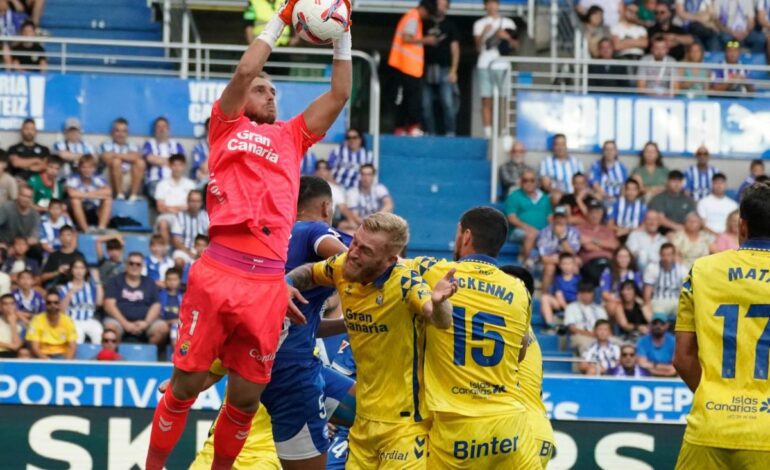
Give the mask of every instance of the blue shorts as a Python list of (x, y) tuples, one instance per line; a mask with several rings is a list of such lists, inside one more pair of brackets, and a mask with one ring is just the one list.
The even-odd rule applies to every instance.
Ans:
[(262, 395), (261, 400), (271, 417), (273, 434), (278, 456), (286, 460), (301, 460), (311, 458), (327, 452), (330, 442), (327, 424), (329, 418), (355, 382), (341, 374), (326, 367), (317, 359), (300, 361), (276, 361), (272, 373), (272, 378)]
[(337, 432), (334, 436), (330, 447), (328, 451), (326, 470), (344, 470), (348, 457), (349, 449), (348, 438), (349, 428), (343, 427), (338, 427)]

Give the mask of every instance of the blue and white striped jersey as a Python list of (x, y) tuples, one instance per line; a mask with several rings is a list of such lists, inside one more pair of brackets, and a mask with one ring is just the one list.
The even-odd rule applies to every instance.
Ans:
[(646, 205), (641, 197), (633, 201), (629, 201), (624, 198), (617, 199), (609, 211), (608, 217), (615, 222), (618, 227), (635, 229), (639, 227), (644, 219), (647, 209)]
[[(67, 187), (72, 188), (79, 191), (90, 192), (100, 189), (108, 185), (103, 177), (96, 175), (92, 176), (90, 182), (84, 182), (79, 174), (75, 173), (68, 178), (66, 183)], [(100, 207), (102, 199), (84, 199), (84, 205), (95, 207)]]
[(303, 157), (300, 168), (302, 176), (310, 176), (314, 175), (315, 171), (315, 167), (317, 162), (317, 158), (315, 154), (309, 149)]
[(33, 314), (42, 313), (45, 309), (45, 304), (42, 295), (32, 288), (28, 295), (24, 295), (20, 288), (14, 289), (12, 294), (16, 302), (17, 309), (20, 311)]
[(194, 147), (191, 154), (190, 171), (190, 178), (196, 181), (200, 181), (197, 175), (197, 171), (208, 158), (210, 151), (208, 140), (204, 138), (199, 140)]
[(613, 198), (617, 198), (621, 195), (622, 189), (625, 182), (628, 178), (628, 171), (626, 167), (622, 162), (618, 161), (608, 168), (603, 168), (601, 159), (592, 164), (589, 177), (589, 182), (591, 186), (598, 183), (604, 192), (609, 196)]
[(372, 152), (362, 148), (353, 153), (346, 145), (342, 144), (332, 151), (329, 156), (328, 163), (334, 177), (338, 183), (347, 189), (350, 189), (358, 186), (360, 176), (359, 172), (362, 165), (367, 164), (373, 164), (373, 156)]
[(166, 256), (162, 259), (158, 259), (151, 255), (145, 256), (145, 265), (143, 269), (142, 275), (148, 277), (155, 282), (160, 281), (165, 279), (166, 271), (174, 266), (173, 260), (168, 256)]
[[(64, 151), (80, 154), (94, 154), (94, 149), (90, 144), (84, 141), (73, 142), (69, 142), (65, 140), (60, 140), (53, 145), (53, 153), (57, 155)], [(60, 171), (59, 176), (62, 178), (66, 178), (72, 174), (77, 165), (67, 161), (65, 161)]]
[[(74, 293), (68, 307), (67, 312), (74, 321), (84, 321), (92, 319), (96, 313), (97, 305), (97, 290), (95, 284), (89, 280), (84, 285), (82, 289)], [(61, 297), (64, 298), (73, 288), (72, 281), (59, 287)]]
[(390, 196), (387, 188), (383, 185), (379, 183), (375, 183), (366, 193), (357, 186), (347, 191), (346, 196), (346, 204), (350, 210), (355, 211), (358, 216), (362, 218), (379, 211), (383, 208), (385, 198)]
[(53, 222), (48, 214), (43, 214), (41, 217), (41, 221), (39, 235), (40, 242), (47, 244), (55, 250), (61, 249), (61, 243), (59, 237), (61, 228), (66, 225), (75, 226), (68, 214), (62, 214), (57, 221)]
[(720, 171), (713, 166), (708, 166), (704, 172), (698, 169), (697, 165), (692, 165), (685, 171), (686, 183), (686, 190), (691, 193), (693, 198), (697, 201), (711, 194), (712, 186), (712, 177)]
[[(161, 157), (168, 159), (171, 155), (178, 154), (186, 154), (181, 143), (174, 139), (170, 139), (165, 142), (159, 142), (154, 138), (150, 138), (143, 146), (142, 154), (145, 158), (150, 155)], [(165, 178), (170, 177), (171, 173), (170, 168), (166, 166), (157, 166), (148, 163), (146, 173), (146, 182), (150, 182), (159, 181)]]
[(175, 320), (179, 318), (179, 311), (183, 297), (183, 293), (179, 290), (174, 294), (169, 293), (168, 289), (162, 289), (159, 293), (159, 301), (161, 308), (161, 319), (166, 320)]
[(563, 160), (560, 160), (551, 155), (541, 161), (539, 172), (540, 176), (548, 176), (552, 181), (553, 187), (565, 193), (571, 193), (575, 190), (572, 185), (572, 178), (575, 174), (584, 172), (583, 164), (577, 158), (570, 156)]
[[(107, 152), (112, 153), (124, 154), (129, 153), (139, 153), (140, 151), (139, 146), (133, 143), (129, 142), (125, 144), (119, 144), (112, 140), (107, 140), (100, 145), (99, 150), (100, 156)], [(129, 162), (122, 162), (121, 167), (122, 171), (126, 172), (130, 170), (131, 166)]]
[(206, 210), (201, 210), (197, 215), (193, 216), (186, 211), (178, 213), (175, 221), (171, 228), (172, 235), (182, 237), (184, 246), (188, 248), (193, 248), (194, 242), (197, 235), (208, 235), (209, 225), (209, 218)]

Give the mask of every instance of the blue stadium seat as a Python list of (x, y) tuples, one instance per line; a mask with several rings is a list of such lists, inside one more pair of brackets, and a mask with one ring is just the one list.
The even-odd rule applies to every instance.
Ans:
[(95, 243), (96, 236), (91, 234), (84, 234), (80, 233), (82, 234), (78, 234), (78, 245), (77, 249), (82, 252), (88, 265), (96, 265), (98, 262)]
[(543, 369), (544, 373), (553, 373), (568, 374), (572, 373), (572, 367), (573, 363), (569, 362), (558, 362), (548, 361), (548, 358), (567, 358), (572, 357), (572, 354), (568, 352), (549, 352), (548, 354), (544, 354)]
[(737, 202), (739, 202), (739, 194), (737, 189), (727, 189), (725, 193), (726, 195)]
[(101, 348), (101, 346), (97, 344), (87, 343), (78, 343), (75, 356), (75, 359), (84, 360), (94, 360)]
[(537, 335), (537, 339), (542, 351), (543, 355), (552, 355), (559, 352), (559, 336), (552, 334), (541, 334)]
[(157, 362), (157, 356), (158, 352), (156, 346), (151, 344), (120, 344), (118, 351), (126, 361)]
[(127, 257), (127, 255), (132, 252), (139, 252), (146, 256), (150, 255), (149, 244), (150, 240), (150, 236), (146, 235), (135, 235), (127, 234), (123, 236), (124, 246), (124, 253)]
[(122, 231), (141, 232), (149, 232), (151, 229), (149, 218), (149, 208), (148, 203), (145, 199), (140, 199), (135, 201), (121, 200), (114, 200), (113, 203), (111, 217), (127, 218), (136, 221), (140, 225), (118, 224), (117, 229)]

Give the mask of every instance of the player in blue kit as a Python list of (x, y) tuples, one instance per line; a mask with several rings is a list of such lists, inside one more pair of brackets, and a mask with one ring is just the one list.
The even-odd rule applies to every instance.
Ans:
[[(343, 426), (337, 426), (336, 430), (329, 449), (326, 470), (344, 470), (348, 458), (349, 448), (348, 436), (349, 432), (349, 427)], [(356, 367), (353, 356), (347, 336), (346, 334), (337, 353), (331, 360), (331, 369), (355, 380), (356, 376)]]
[[(351, 426), (355, 413), (355, 382), (323, 365), (315, 353), (316, 335), (325, 336), (339, 334), (345, 331), (343, 320), (325, 320), (321, 319), (327, 299), (334, 293), (334, 288), (319, 287), (302, 292), (307, 304), (297, 304), (308, 321), (305, 325), (292, 324), (285, 339), (277, 352), (270, 382), (262, 395), (261, 400), (271, 417), (273, 433), (277, 452), (284, 470), (306, 469), (324, 470), (330, 441), (327, 425), (328, 420), (341, 425)], [(286, 268), (287, 272), (300, 265), (323, 260), (346, 251), (351, 238), (334, 230), (329, 224), (334, 211), (331, 189), (327, 182), (317, 177), (302, 177), (300, 183), (297, 220), (292, 231)]]

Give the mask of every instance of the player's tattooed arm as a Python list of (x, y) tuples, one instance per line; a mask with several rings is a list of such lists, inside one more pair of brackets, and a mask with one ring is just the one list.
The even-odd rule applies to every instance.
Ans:
[(300, 291), (304, 291), (316, 286), (313, 279), (313, 263), (307, 263), (294, 269), (287, 274), (286, 278), (289, 285)]

